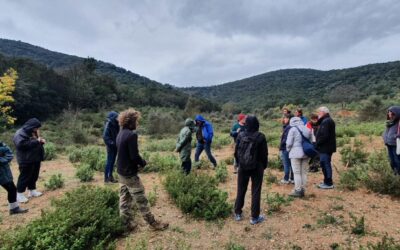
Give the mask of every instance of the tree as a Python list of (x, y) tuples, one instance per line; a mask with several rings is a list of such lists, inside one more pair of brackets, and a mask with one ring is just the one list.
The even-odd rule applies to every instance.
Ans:
[(12, 68), (11, 68), (6, 71), (2, 77), (0, 77), (0, 126), (3, 127), (14, 124), (15, 120), (16, 120), (11, 114), (13, 110), (10, 104), (14, 102), (14, 99), (12, 95), (15, 89), (15, 85), (16, 81), (18, 78), (17, 71)]
[(380, 120), (380, 119), (384, 118), (385, 112), (385, 108), (382, 101), (382, 97), (380, 96), (371, 96), (364, 102), (362, 107), (359, 112), (359, 119), (362, 121)]
[(341, 103), (343, 109), (345, 108), (346, 104), (346, 103), (357, 100), (360, 96), (359, 89), (353, 85), (340, 85), (333, 89), (330, 93), (328, 99), (333, 103)]

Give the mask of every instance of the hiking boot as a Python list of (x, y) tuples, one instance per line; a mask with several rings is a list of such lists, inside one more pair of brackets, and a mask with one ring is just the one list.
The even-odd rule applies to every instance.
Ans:
[(235, 221), (241, 221), (243, 218), (242, 214), (235, 214), (235, 219), (234, 217)]
[(20, 203), (25, 203), (29, 201), (23, 193), (17, 193), (17, 202)]
[(250, 223), (251, 225), (255, 225), (261, 223), (265, 220), (265, 216), (261, 215), (259, 215), (258, 218), (251, 218)]
[(43, 195), (43, 193), (36, 190), (36, 189), (34, 190), (29, 190), (28, 197), (29, 198), (35, 197), (39, 197)]
[(293, 192), (289, 194), (289, 196), (297, 198), (301, 198), (304, 197), (304, 191), (302, 190), (294, 190)]
[(323, 189), (334, 189), (334, 185), (328, 185), (324, 183), (322, 183), (318, 185), (318, 188)]
[(153, 230), (157, 231), (161, 231), (165, 230), (169, 227), (169, 223), (165, 223), (155, 220), (154, 222), (150, 224), (150, 226)]
[(9, 210), (9, 214), (12, 215), (26, 213), (30, 210), (26, 209), (23, 209), (18, 206), (19, 207), (14, 208)]
[(281, 184), (285, 185), (290, 184), (290, 181), (283, 179), (280, 181), (280, 185)]

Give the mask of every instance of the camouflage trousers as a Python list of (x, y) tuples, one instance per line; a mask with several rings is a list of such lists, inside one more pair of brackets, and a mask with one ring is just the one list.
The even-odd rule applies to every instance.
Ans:
[(135, 214), (134, 208), (140, 212), (147, 223), (152, 224), (155, 222), (154, 215), (150, 212), (150, 208), (144, 191), (144, 187), (139, 177), (138, 176), (126, 177), (119, 175), (120, 189), (120, 199), (119, 203), (120, 215), (124, 224), (128, 226), (135, 224), (134, 220)]

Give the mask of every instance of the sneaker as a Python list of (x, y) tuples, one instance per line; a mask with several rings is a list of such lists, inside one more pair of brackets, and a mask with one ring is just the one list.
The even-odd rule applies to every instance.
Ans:
[(299, 191), (295, 190), (293, 192), (289, 194), (289, 196), (297, 198), (301, 198), (304, 197), (304, 191), (302, 190)]
[(235, 221), (241, 221), (243, 218), (242, 214), (235, 214)]
[(328, 185), (324, 183), (322, 183), (318, 185), (318, 188), (323, 189), (333, 189), (334, 187), (334, 185)]
[(150, 224), (150, 226), (153, 230), (157, 231), (161, 231), (166, 230), (169, 226), (169, 224), (167, 223), (163, 223), (159, 221), (154, 221), (154, 222)]
[(236, 174), (238, 173), (238, 167), (235, 166), (234, 169), (233, 173)]
[(18, 206), (19, 207), (14, 208), (9, 210), (9, 214), (12, 215), (26, 213), (30, 210), (26, 209), (23, 209)]
[(17, 202), (21, 203), (25, 203), (29, 201), (28, 198), (27, 199), (23, 193), (17, 193)]
[(35, 197), (39, 197), (43, 195), (43, 193), (36, 190), (30, 190), (28, 196), (28, 198)]
[(280, 184), (284, 184), (285, 185), (290, 184), (290, 181), (288, 181), (284, 179), (283, 178), (280, 182)]
[(295, 184), (294, 180), (289, 180), (290, 185), (291, 184)]
[(258, 216), (258, 218), (253, 218), (250, 220), (250, 224), (253, 225), (261, 223), (265, 220), (265, 217), (263, 215), (259, 215), (261, 216)]

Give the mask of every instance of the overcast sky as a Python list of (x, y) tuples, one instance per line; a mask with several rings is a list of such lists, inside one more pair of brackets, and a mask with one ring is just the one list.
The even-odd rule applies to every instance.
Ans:
[(349, 67), (372, 63), (400, 60), (400, 0), (394, 0), (319, 0), (311, 1), (281, 0), (277, 1), (257, 0), (156, 0), (152, 1), (102, 0), (0, 0), (0, 37), (19, 40), (60, 52), (86, 57), (88, 56), (114, 64), (163, 83), (168, 83), (178, 86), (199, 86), (223, 83), (278, 69), (291, 68), (299, 68), (332, 69)]

